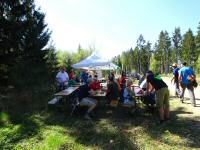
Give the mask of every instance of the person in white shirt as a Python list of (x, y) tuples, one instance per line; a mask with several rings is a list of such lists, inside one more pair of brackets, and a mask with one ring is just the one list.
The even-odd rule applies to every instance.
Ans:
[(60, 71), (58, 72), (56, 76), (56, 80), (58, 84), (59, 88), (59, 90), (64, 90), (67, 86), (69, 78), (68, 73), (64, 70), (66, 70), (65, 67), (62, 67)]
[(139, 86), (143, 91), (146, 91), (147, 85), (146, 77), (141, 83)]

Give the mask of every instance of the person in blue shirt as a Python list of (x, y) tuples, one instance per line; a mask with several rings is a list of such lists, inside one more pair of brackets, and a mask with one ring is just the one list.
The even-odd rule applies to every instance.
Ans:
[(86, 70), (83, 70), (80, 75), (81, 81), (85, 83), (87, 82), (88, 76), (88, 72), (87, 74)]
[(122, 102), (126, 105), (129, 105), (133, 107), (137, 105), (136, 104), (134, 97), (133, 99), (134, 94), (134, 90), (133, 92), (131, 85), (132, 87), (133, 81), (130, 79), (129, 78), (126, 82), (127, 85), (124, 90), (123, 95), (124, 102)]
[(175, 63), (172, 65), (173, 71), (173, 77), (171, 81), (172, 83), (174, 80), (175, 88), (175, 95), (179, 97), (180, 97), (181, 92), (179, 86), (179, 79), (178, 81), (179, 72), (178, 74), (179, 69), (177, 63)]
[(192, 79), (195, 79), (196, 77), (194, 72), (192, 68), (187, 66), (187, 64), (185, 61), (182, 65), (184, 66), (179, 70), (179, 79), (181, 84), (182, 90), (182, 92), (180, 96), (181, 101), (183, 102), (184, 98), (185, 89), (187, 88), (189, 93), (190, 100), (192, 105), (193, 106), (195, 107), (196, 105), (194, 92), (194, 88), (192, 84)]

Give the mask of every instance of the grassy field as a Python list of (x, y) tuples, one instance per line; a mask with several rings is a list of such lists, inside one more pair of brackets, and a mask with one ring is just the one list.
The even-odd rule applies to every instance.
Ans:
[(132, 115), (128, 114), (126, 109), (120, 107), (114, 108), (110, 108), (109, 106), (105, 106), (103, 101), (101, 101), (99, 106), (95, 112), (95, 116), (92, 122), (84, 120), (81, 112), (72, 117), (68, 116), (68, 112), (53, 111), (28, 114), (12, 114), (4, 112), (0, 112), (0, 149), (17, 149), (52, 150), (56, 149), (65, 150), (83, 150), (87, 149), (96, 150), (104, 149), (109, 150), (132, 150), (136, 149), (155, 150), (167, 150), (171, 149), (176, 150), (200, 149), (200, 114), (199, 107), (194, 108), (186, 103), (182, 103), (175, 97), (171, 96), (170, 100), (171, 104), (171, 119), (160, 126), (158, 119), (157, 112), (153, 112), (142, 108), (140, 109)]
[(63, 114), (65, 113), (45, 113), (17, 115), (1, 113), (0, 140), (0, 149), (78, 149), (120, 149), (167, 149), (196, 149), (200, 148), (200, 132), (199, 115), (193, 112), (192, 108), (184, 106), (185, 104), (181, 104), (177, 99), (171, 98), (171, 104), (172, 108), (171, 115), (171, 120), (162, 125), (161, 126), (158, 122), (156, 113), (149, 112), (142, 109), (137, 112), (133, 115), (129, 115), (124, 109), (120, 108), (115, 109), (107, 107), (102, 107), (97, 109), (95, 118), (92, 123), (82, 119), (82, 115), (77, 114), (76, 116), (70, 117)]

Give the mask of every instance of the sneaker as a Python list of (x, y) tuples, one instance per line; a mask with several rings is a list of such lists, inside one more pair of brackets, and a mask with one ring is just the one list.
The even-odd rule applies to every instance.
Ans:
[(181, 98), (181, 95), (180, 94), (176, 94), (176, 97)]
[(196, 104), (192, 104), (193, 107), (196, 107)]
[(84, 117), (85, 119), (90, 120), (91, 120), (91, 118), (87, 113)]
[(183, 104), (184, 102), (183, 101), (184, 99), (180, 97), (180, 100)]

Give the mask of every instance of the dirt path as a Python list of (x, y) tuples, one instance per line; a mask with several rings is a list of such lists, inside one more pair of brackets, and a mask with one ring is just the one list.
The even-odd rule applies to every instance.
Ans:
[[(180, 102), (180, 106), (185, 107), (187, 107), (188, 110), (192, 111), (194, 115), (200, 116), (200, 87), (199, 85), (196, 89), (195, 87), (194, 93), (195, 91), (195, 96), (197, 107), (192, 107), (190, 104), (189, 95), (187, 90), (186, 88), (185, 95), (185, 99), (187, 99), (183, 101), (185, 102), (183, 103)], [(170, 78), (168, 77), (162, 77), (165, 82), (167, 83), (168, 87), (170, 90), (170, 94), (171, 96), (175, 96), (175, 94), (174, 89), (175, 91), (175, 85), (170, 82)], [(180, 99), (176, 98), (174, 99), (178, 100)]]
[[(175, 86), (173, 83), (172, 84), (169, 77), (163, 77), (163, 79), (167, 84), (169, 88), (171, 93), (170, 94), (174, 96), (174, 92)], [(195, 97), (198, 99), (200, 99), (200, 87), (199, 85), (196, 89), (195, 87)], [(185, 97), (188, 98), (189, 98), (188, 92), (186, 88)]]

